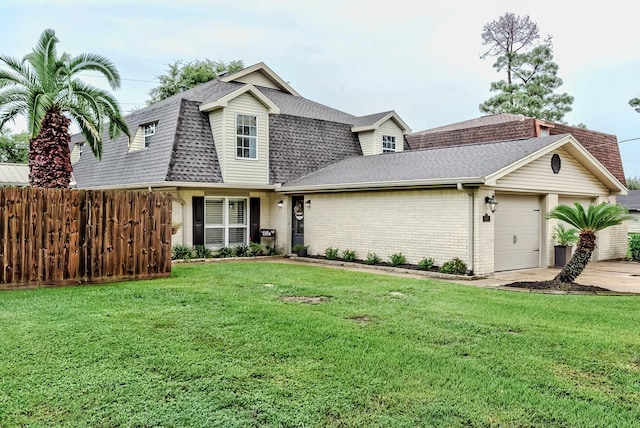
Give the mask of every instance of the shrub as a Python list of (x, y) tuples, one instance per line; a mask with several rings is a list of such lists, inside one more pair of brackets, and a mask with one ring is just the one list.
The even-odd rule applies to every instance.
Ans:
[(395, 253), (390, 256), (389, 255), (389, 260), (392, 266), (396, 266), (407, 263), (406, 262), (406, 257), (401, 253)]
[(217, 250), (217, 257), (223, 258), (234, 257), (235, 257), (236, 253), (235, 248), (231, 247), (223, 247)]
[(640, 261), (640, 234), (634, 234), (629, 237), (629, 247), (631, 255), (632, 260), (636, 261)]
[(467, 265), (463, 261), (458, 258), (455, 258), (451, 260), (444, 263), (440, 269), (440, 272), (450, 274), (456, 274), (461, 275), (467, 273)]
[(235, 252), (235, 257), (247, 257), (252, 255), (250, 248), (248, 245), (239, 245), (234, 248)]
[(370, 265), (374, 265), (380, 263), (380, 258), (377, 254), (373, 253), (368, 253), (368, 254), (365, 260), (364, 259), (364, 263)]
[(266, 254), (266, 250), (265, 246), (259, 243), (251, 242), (250, 241), (248, 255), (251, 256), (259, 256), (264, 255)]
[(337, 259), (338, 255), (338, 249), (336, 248), (327, 248), (325, 251), (325, 257), (330, 260), (333, 260)]
[(193, 253), (195, 258), (211, 258), (212, 256), (212, 251), (208, 248), (202, 245), (198, 245), (193, 248)]
[(418, 264), (419, 269), (426, 270), (433, 268), (433, 267), (435, 263), (433, 258), (425, 258), (421, 260), (420, 260)]
[(347, 249), (346, 248), (343, 252), (343, 259), (346, 261), (350, 262), (354, 260), (355, 260), (355, 251)]
[(176, 260), (181, 259), (188, 260), (192, 258), (193, 253), (192, 249), (186, 246), (182, 245), (174, 245), (172, 248), (172, 260)]

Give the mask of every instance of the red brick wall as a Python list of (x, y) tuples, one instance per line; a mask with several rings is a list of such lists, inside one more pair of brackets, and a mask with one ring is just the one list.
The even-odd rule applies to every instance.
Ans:
[[(447, 147), (484, 142), (504, 141), (522, 138), (531, 138), (536, 136), (534, 119), (528, 118), (521, 121), (517, 121), (473, 127), (447, 131), (424, 133), (417, 132), (406, 136), (406, 147), (413, 150), (417, 149)], [(551, 135), (570, 133), (581, 144), (622, 183), (626, 185), (623, 168), (616, 136), (555, 123), (553, 128), (549, 128)]]
[(442, 147), (446, 147), (483, 142), (500, 141), (504, 141), (522, 138), (528, 138), (535, 137), (535, 122), (531, 119), (526, 119), (523, 121), (518, 121), (447, 131), (428, 133), (415, 133), (406, 136), (408, 147), (414, 149)]
[(622, 184), (626, 184), (622, 163), (616, 136), (560, 124), (555, 124), (555, 127), (550, 129), (550, 134), (555, 135), (569, 133), (615, 176)]

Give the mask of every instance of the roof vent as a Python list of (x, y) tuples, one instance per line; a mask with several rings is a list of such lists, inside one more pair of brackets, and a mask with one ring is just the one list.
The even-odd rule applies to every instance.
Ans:
[(226, 70), (225, 70), (221, 71), (222, 72), (217, 73), (216, 77), (219, 78), (226, 77), (224, 76), (228, 75), (228, 71)]

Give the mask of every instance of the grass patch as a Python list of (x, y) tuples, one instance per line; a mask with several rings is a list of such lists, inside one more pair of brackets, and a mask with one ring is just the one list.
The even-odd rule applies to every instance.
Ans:
[(163, 426), (278, 427), (551, 426), (636, 426), (640, 417), (640, 299), (632, 297), (560, 296), (490, 290), (435, 281), (345, 271), (318, 267), (244, 261), (173, 266), (172, 278), (110, 285), (0, 292), (0, 427), (42, 427), (61, 426), (140, 427)]

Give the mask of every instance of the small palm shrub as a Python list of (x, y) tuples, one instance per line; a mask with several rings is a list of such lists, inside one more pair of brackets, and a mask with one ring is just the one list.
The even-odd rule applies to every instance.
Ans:
[(343, 252), (343, 259), (346, 261), (350, 262), (354, 260), (355, 260), (355, 251), (347, 249), (346, 248)]
[(259, 256), (266, 255), (266, 250), (265, 246), (259, 243), (254, 242), (250, 242), (247, 256)]
[(629, 247), (631, 255), (632, 260), (636, 261), (640, 261), (640, 234), (634, 234), (629, 237)]
[(365, 264), (370, 265), (374, 265), (380, 263), (380, 258), (377, 254), (373, 253), (368, 253), (368, 254), (365, 260), (364, 261)]
[(454, 274), (461, 275), (467, 273), (467, 264), (457, 257), (453, 259), (444, 263), (440, 269), (440, 272), (450, 274)]
[(192, 258), (193, 254), (193, 252), (191, 248), (187, 246), (183, 245), (174, 245), (172, 248), (172, 260), (188, 260)]
[(333, 260), (337, 259), (338, 255), (338, 249), (336, 248), (327, 248), (325, 251), (325, 257), (330, 260)]
[(390, 256), (389, 257), (390, 264), (393, 266), (397, 266), (406, 263), (406, 257), (401, 253), (395, 253)]
[(420, 260), (418, 264), (419, 269), (424, 270), (428, 270), (434, 267), (435, 262), (433, 258), (423, 258), (425, 259)]

